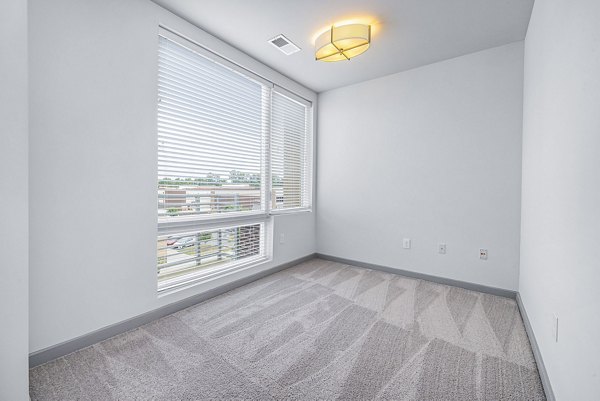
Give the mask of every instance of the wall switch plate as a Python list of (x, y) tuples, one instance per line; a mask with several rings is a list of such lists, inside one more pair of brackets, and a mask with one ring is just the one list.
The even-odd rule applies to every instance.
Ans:
[(438, 246), (438, 253), (441, 254), (446, 254), (446, 244), (444, 243), (439, 243)]
[(555, 341), (556, 342), (560, 341), (559, 340), (559, 331), (558, 333), (559, 327), (558, 316), (555, 314), (553, 314), (553, 333)]
[(279, 236), (279, 242), (280, 244), (284, 244), (285, 242), (285, 234), (283, 233), (282, 232)]
[(488, 258), (488, 250), (483, 248), (479, 250), (479, 258), (483, 260), (487, 260)]
[(404, 238), (403, 241), (403, 248), (406, 249), (410, 249), (411, 247), (411, 239), (409, 238)]

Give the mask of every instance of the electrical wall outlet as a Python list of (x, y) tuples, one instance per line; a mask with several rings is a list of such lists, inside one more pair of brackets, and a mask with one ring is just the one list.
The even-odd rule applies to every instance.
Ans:
[(553, 314), (553, 335), (556, 343), (557, 342), (559, 341), (559, 327), (558, 316), (555, 314)]
[(279, 242), (280, 244), (284, 244), (285, 242), (285, 235), (284, 233), (280, 233), (279, 238)]
[(410, 249), (411, 247), (411, 239), (409, 238), (404, 238), (403, 241), (403, 248), (406, 249)]
[(441, 254), (446, 254), (446, 244), (444, 243), (438, 243), (438, 253)]
[(483, 248), (479, 250), (479, 258), (483, 260), (487, 260), (488, 258), (488, 250)]

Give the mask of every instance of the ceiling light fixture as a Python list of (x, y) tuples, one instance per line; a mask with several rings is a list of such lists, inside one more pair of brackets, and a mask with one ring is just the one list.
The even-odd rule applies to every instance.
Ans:
[(363, 53), (369, 48), (371, 39), (371, 26), (362, 24), (348, 24), (350, 25), (333, 26), (328, 30), (319, 35), (315, 42), (315, 60), (320, 61), (333, 62), (335, 61), (348, 60)]

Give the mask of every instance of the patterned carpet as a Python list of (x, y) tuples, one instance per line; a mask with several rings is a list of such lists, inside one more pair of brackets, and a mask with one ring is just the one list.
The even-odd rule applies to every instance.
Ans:
[(543, 390), (521, 318), (513, 300), (386, 273), (313, 259), (106, 341), (30, 370), (31, 400), (269, 400), (273, 399), (310, 400), (544, 400)]

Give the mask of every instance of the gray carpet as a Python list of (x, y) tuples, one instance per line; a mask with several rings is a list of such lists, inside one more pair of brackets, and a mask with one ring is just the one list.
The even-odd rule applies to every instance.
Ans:
[(514, 301), (503, 298), (390, 274), (315, 259), (265, 278), (111, 339), (37, 367), (30, 371), (30, 392), (32, 400), (270, 400), (274, 399), (307, 400), (544, 400), (543, 390), (522, 321)]

